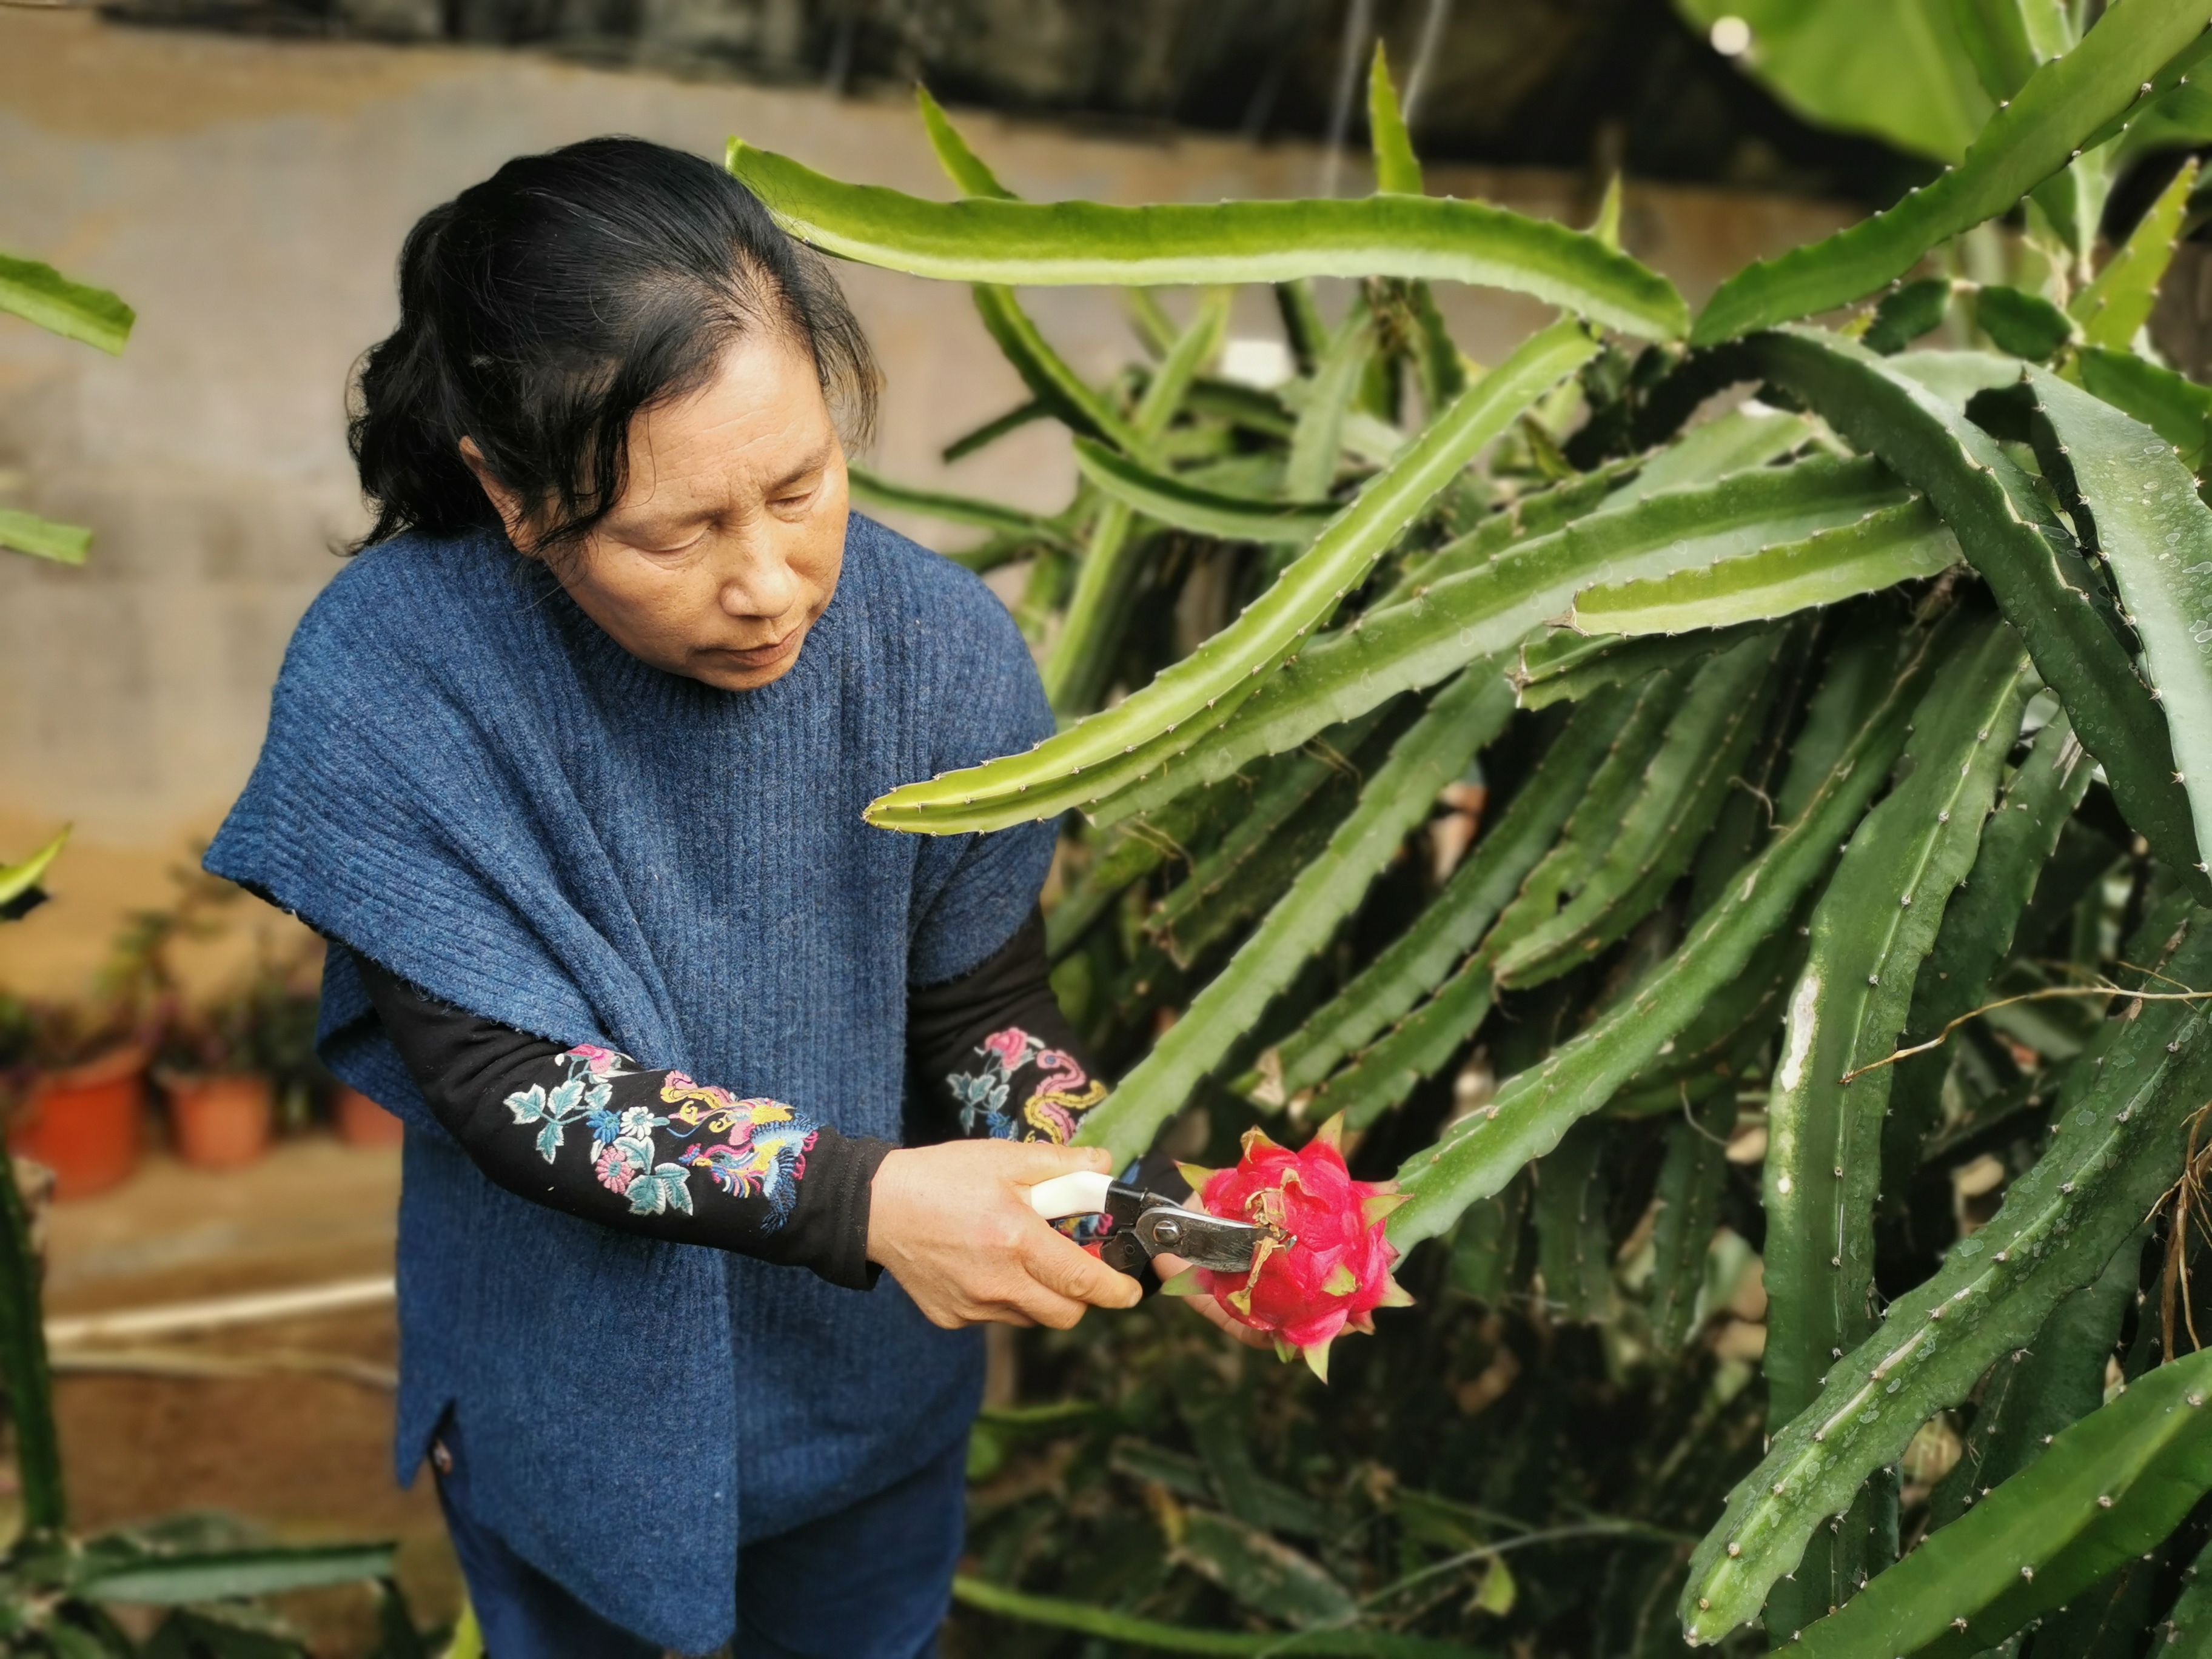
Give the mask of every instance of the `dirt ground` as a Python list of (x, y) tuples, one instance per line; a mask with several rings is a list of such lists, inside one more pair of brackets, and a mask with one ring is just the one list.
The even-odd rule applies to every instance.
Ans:
[[(421, 1624), (450, 1621), (459, 1606), (459, 1583), (427, 1476), (403, 1492), (390, 1470), (391, 1393), (374, 1378), (396, 1363), (396, 1332), (388, 1301), (320, 1316), (236, 1326), (207, 1334), (131, 1339), (131, 1355), (161, 1367), (205, 1362), (295, 1367), (353, 1361), (354, 1376), (289, 1370), (210, 1377), (76, 1369), (94, 1349), (71, 1345), (60, 1349), (58, 1407), (74, 1526), (82, 1534), (185, 1510), (222, 1511), (285, 1540), (390, 1539), (399, 1542), (398, 1577)], [(156, 1155), (124, 1187), (52, 1209), (47, 1221), (48, 1320), (389, 1274), (399, 1173), (397, 1152), (349, 1147), (320, 1134), (288, 1141), (252, 1168), (227, 1174), (197, 1170)], [(348, 1589), (288, 1599), (286, 1608), (321, 1654), (337, 1659), (363, 1652), (372, 1638), (370, 1596)]]

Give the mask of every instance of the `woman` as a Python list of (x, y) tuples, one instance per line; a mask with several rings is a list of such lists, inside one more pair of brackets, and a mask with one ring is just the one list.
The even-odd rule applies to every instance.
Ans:
[(1127, 1307), (1139, 1290), (1035, 1217), (1022, 1189), (1105, 1157), (1062, 1145), (1098, 1097), (1047, 988), (1036, 899), (1052, 851), (1051, 825), (935, 840), (872, 830), (861, 808), (889, 787), (1035, 744), (1052, 725), (1023, 641), (974, 576), (848, 510), (842, 438), (866, 431), (877, 380), (866, 344), (828, 271), (710, 163), (641, 142), (611, 138), (514, 161), (418, 223), (401, 255), (399, 327), (364, 359), (350, 438), (376, 525), (299, 627), (276, 691), (264, 753), (206, 863), (301, 917), (330, 939), (319, 1042), (329, 1064), (407, 1122), (398, 1250), (401, 1479), (428, 1454), (493, 1659), (706, 1651), (899, 1659), (929, 1650), (959, 1546), (963, 1442), (981, 1389), (981, 1322), (1072, 1325), (1088, 1307)]

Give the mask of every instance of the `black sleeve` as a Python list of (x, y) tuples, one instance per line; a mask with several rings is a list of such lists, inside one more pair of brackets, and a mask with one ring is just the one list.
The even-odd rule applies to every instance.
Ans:
[(1085, 1114), (1107, 1096), (1107, 1085), (1095, 1078), (1077, 1037), (1052, 993), (1042, 915), (1035, 910), (1011, 940), (983, 964), (953, 981), (908, 992), (908, 1048), (911, 1065), (926, 1114), (951, 1134), (1069, 1143)]
[[(908, 1052), (923, 1115), (909, 1130), (912, 1140), (981, 1136), (1069, 1144), (1085, 1114), (1107, 1097), (1109, 1087), (1095, 1076), (1080, 1042), (1051, 991), (1042, 915), (1036, 910), (1002, 950), (966, 975), (941, 985), (909, 990)], [(1140, 1187), (1177, 1200), (1187, 1200), (1191, 1189), (1171, 1158), (1155, 1150), (1124, 1175)], [(1081, 1243), (1097, 1237), (1096, 1218), (1057, 1224)], [(1149, 1295), (1159, 1282), (1148, 1268), (1141, 1277)]]
[(520, 1196), (613, 1228), (656, 1238), (719, 1248), (775, 1262), (808, 1267), (832, 1283), (859, 1289), (872, 1285), (878, 1270), (866, 1260), (871, 1182), (890, 1143), (843, 1136), (785, 1103), (698, 1084), (678, 1071), (644, 1071), (627, 1056), (586, 1044), (566, 1048), (434, 1000), (364, 957), (358, 959), (363, 982), (385, 1029), (437, 1118), (490, 1180)]

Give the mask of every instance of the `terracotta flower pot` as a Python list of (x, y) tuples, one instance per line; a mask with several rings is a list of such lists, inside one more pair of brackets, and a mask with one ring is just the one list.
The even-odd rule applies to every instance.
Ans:
[(204, 1169), (231, 1169), (250, 1164), (264, 1154), (270, 1140), (273, 1121), (273, 1088), (268, 1077), (252, 1074), (219, 1074), (208, 1076), (165, 1075), (161, 1080), (169, 1102), (176, 1150), (184, 1162)]
[(140, 1155), (146, 1099), (147, 1051), (134, 1045), (75, 1067), (43, 1073), (33, 1083), (24, 1110), (9, 1132), (9, 1146), (54, 1170), (58, 1200), (75, 1200), (118, 1185), (132, 1173)]
[(347, 1145), (371, 1148), (386, 1148), (398, 1146), (404, 1139), (404, 1126), (399, 1119), (361, 1091), (342, 1085), (332, 1097), (333, 1121), (339, 1138)]

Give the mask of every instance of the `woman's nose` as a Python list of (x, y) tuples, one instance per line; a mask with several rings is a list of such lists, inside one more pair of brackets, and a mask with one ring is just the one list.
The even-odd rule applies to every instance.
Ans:
[(726, 613), (735, 617), (776, 618), (786, 616), (799, 599), (799, 583), (790, 562), (772, 548), (745, 549), (721, 582), (719, 600)]

